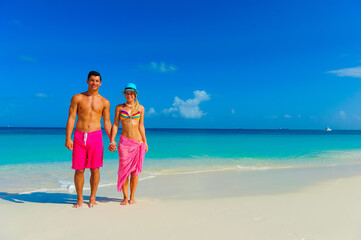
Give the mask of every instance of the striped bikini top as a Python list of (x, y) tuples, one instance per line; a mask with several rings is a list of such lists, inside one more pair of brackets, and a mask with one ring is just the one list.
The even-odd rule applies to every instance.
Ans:
[(120, 118), (123, 119), (132, 119), (139, 120), (141, 115), (141, 112), (139, 111), (131, 115), (129, 115), (129, 113), (123, 110), (121, 110), (120, 114)]

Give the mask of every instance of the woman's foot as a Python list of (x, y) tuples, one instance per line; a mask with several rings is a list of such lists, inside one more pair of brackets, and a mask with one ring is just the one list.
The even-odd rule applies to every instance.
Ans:
[(72, 206), (74, 208), (78, 208), (82, 207), (83, 203), (83, 199), (78, 199), (77, 203)]
[(133, 199), (132, 198), (129, 202), (129, 204), (135, 204), (137, 202)]
[(128, 203), (128, 199), (126, 198), (124, 198), (122, 202), (121, 201), (120, 205), (127, 205)]

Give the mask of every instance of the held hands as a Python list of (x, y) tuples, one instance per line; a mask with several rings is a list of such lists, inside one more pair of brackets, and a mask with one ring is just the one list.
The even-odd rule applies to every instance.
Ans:
[(109, 150), (113, 152), (117, 150), (117, 146), (116, 148), (117, 143), (114, 141), (110, 143), (108, 149)]
[[(113, 152), (117, 150), (117, 143), (115, 142), (111, 142), (109, 145), (108, 150), (109, 150)], [(149, 144), (145, 143), (145, 152), (148, 152), (148, 145)]]
[(67, 139), (65, 143), (65, 145), (69, 150), (73, 150), (73, 141), (71, 139)]

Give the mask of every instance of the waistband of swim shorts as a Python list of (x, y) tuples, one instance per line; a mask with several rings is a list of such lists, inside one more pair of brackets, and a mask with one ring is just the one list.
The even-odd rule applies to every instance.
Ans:
[(87, 133), (87, 135), (88, 137), (94, 135), (102, 134), (102, 130), (100, 129), (95, 131), (90, 132), (84, 132), (77, 130), (75, 130), (75, 133), (83, 135), (85, 135), (85, 133)]

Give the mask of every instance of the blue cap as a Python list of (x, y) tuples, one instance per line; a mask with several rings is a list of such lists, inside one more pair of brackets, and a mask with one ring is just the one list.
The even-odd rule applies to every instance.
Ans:
[(124, 92), (127, 91), (133, 91), (137, 93), (138, 93), (137, 89), (135, 84), (131, 83), (128, 83), (125, 87)]

